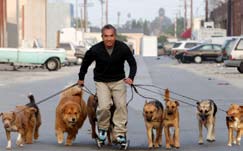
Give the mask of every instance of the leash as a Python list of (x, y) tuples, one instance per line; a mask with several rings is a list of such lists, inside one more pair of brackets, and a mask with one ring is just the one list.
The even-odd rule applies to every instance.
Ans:
[[(163, 97), (163, 94), (159, 93), (149, 89), (137, 86), (138, 85), (133, 85), (133, 88), (137, 90), (134, 91), (140, 96), (145, 97), (143, 98), (148, 98), (153, 99), (159, 101), (156, 99), (152, 98), (143, 96), (142, 94), (138, 92), (137, 88), (138, 88), (151, 92), (155, 94), (162, 95)], [(190, 106), (197, 107), (196, 105), (190, 103), (180, 100), (176, 99), (172, 97), (170, 97), (174, 100), (178, 100), (177, 101), (181, 102)]]
[[(153, 85), (151, 85), (147, 84), (149, 85), (141, 84), (134, 84), (134, 88), (135, 87), (151, 92), (155, 94), (162, 95), (163, 97), (163, 94), (161, 93), (159, 93), (150, 89), (146, 88), (143, 87), (147, 87), (145, 86), (150, 87), (156, 88), (160, 90), (164, 90), (166, 89)], [(194, 99), (194, 98), (183, 95), (170, 90), (171, 93), (179, 96), (185, 98), (189, 99), (195, 102), (200, 102), (200, 100)], [(180, 102), (181, 102), (190, 106), (196, 107), (198, 106), (193, 104), (177, 99), (171, 97), (172, 99), (177, 100)], [(226, 113), (228, 111), (225, 111), (225, 110), (218, 107), (217, 106), (218, 110), (219, 110)]]
[(34, 104), (40, 104), (47, 101), (48, 100), (52, 98), (65, 91), (79, 84), (75, 83), (70, 86), (62, 90), (57, 92), (52, 95), (37, 102)]
[[(131, 88), (140, 96), (146, 99), (155, 100), (156, 101), (160, 101), (158, 99), (150, 97), (143, 95), (140, 93), (139, 92), (134, 84), (131, 84)], [(139, 87), (138, 86), (138, 88), (139, 88)], [(161, 94), (160, 93), (160, 95), (161, 95)]]

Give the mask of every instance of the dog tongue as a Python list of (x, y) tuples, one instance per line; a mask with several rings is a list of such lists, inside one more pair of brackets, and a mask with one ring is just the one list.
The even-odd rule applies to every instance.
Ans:
[(206, 124), (206, 120), (201, 120), (201, 122), (204, 126)]

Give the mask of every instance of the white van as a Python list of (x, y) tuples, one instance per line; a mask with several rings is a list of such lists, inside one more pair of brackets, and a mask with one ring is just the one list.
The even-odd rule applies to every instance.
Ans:
[(229, 56), (229, 60), (225, 60), (224, 63), (225, 66), (228, 67), (236, 67), (239, 72), (242, 73), (243, 73), (243, 37), (239, 37), (241, 38), (237, 38), (235, 43), (234, 44), (232, 48)]

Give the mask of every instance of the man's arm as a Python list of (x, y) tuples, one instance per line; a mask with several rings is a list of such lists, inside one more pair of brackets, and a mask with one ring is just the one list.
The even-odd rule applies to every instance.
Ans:
[(129, 75), (127, 79), (125, 79), (125, 82), (128, 84), (132, 84), (137, 71), (137, 64), (135, 59), (131, 51), (130, 52), (130, 48), (129, 51), (127, 55), (127, 59), (126, 59), (129, 65), (130, 69)]
[(91, 50), (89, 50), (86, 52), (81, 65), (79, 75), (78, 73), (79, 78), (78, 83), (81, 87), (84, 83), (85, 74), (87, 73), (88, 68), (92, 62), (93, 62), (95, 58), (94, 55)]

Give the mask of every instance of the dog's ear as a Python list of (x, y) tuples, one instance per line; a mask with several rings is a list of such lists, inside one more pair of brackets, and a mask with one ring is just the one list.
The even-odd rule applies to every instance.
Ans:
[(197, 106), (201, 105), (200, 104), (200, 102), (196, 102)]
[(0, 115), (1, 116), (4, 114), (1, 112)]
[(170, 95), (169, 89), (167, 89), (169, 88), (165, 89), (164, 99), (167, 103), (169, 101)]
[(175, 101), (176, 105), (179, 106), (179, 102), (177, 101)]
[(16, 113), (14, 112), (12, 112), (13, 116), (13, 119), (16, 119)]

